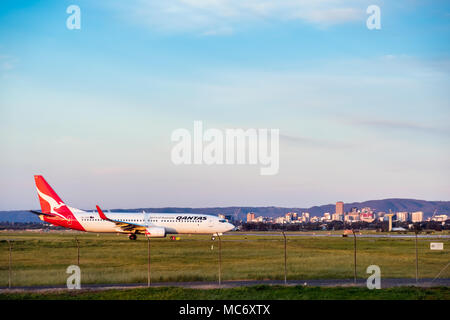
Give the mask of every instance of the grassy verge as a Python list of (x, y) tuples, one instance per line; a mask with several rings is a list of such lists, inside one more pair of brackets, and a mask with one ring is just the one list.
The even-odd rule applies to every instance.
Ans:
[(117, 289), (98, 291), (72, 291), (37, 293), (14, 293), (0, 294), (0, 300), (26, 300), (30, 299), (45, 300), (168, 300), (288, 300), (450, 300), (450, 288), (446, 287), (427, 288), (407, 287), (400, 287), (376, 290), (370, 290), (366, 288), (354, 287), (347, 288), (339, 287), (330, 288), (318, 287), (305, 287), (299, 286), (291, 287), (258, 285), (258, 286), (223, 289), (191, 289), (170, 287), (158, 288)]

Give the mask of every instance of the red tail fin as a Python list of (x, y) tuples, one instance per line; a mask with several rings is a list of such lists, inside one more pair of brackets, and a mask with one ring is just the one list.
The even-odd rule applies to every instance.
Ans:
[(34, 176), (37, 190), (40, 203), (42, 212), (45, 213), (55, 213), (55, 211), (65, 205), (64, 203), (56, 193), (41, 175)]
[(41, 175), (35, 175), (34, 177), (42, 212), (47, 214), (51, 214), (51, 216), (43, 216), (44, 221), (50, 222), (50, 223), (65, 227), (84, 231), (84, 229), (77, 220), (71, 210), (61, 199)]

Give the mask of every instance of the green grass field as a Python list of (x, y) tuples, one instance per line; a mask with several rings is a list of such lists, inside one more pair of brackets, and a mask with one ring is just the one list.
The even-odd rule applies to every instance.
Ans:
[(228, 289), (211, 289), (205, 290), (168, 287), (95, 291), (67, 291), (43, 293), (18, 293), (0, 294), (0, 300), (23, 300), (28, 299), (51, 300), (162, 300), (331, 300), (445, 300), (450, 300), (450, 288), (446, 287), (429, 288), (401, 287), (377, 290), (370, 290), (366, 288), (351, 287), (347, 288), (340, 287), (332, 288), (308, 287), (297, 286), (293, 287), (259, 285), (261, 286), (244, 287)]
[[(68, 266), (77, 263), (77, 248), (74, 239), (76, 235), (80, 242), (80, 255), (81, 279), (82, 284), (104, 283), (147, 283), (147, 240), (142, 236), (136, 241), (129, 241), (126, 235), (64, 232), (45, 233), (27, 232), (0, 232), (0, 286), (8, 286), (8, 265), (9, 249), (6, 239), (14, 240), (12, 255), (12, 286), (31, 286), (64, 285), (68, 276), (65, 272)], [(151, 239), (151, 268), (152, 282), (181, 281), (212, 281), (218, 279), (218, 241), (212, 241), (210, 236), (182, 235), (178, 242), (167, 239)], [(353, 237), (300, 237), (288, 236), (287, 251), (288, 279), (353, 279)], [(224, 236), (222, 243), (222, 280), (284, 279), (284, 246), (283, 237), (263, 236), (247, 236), (237, 234), (230, 236)], [(381, 276), (385, 278), (415, 278), (415, 252), (414, 239), (360, 238), (357, 243), (357, 274), (359, 278), (367, 278), (366, 269), (369, 265), (378, 265), (381, 269)], [(434, 278), (450, 260), (449, 239), (432, 240), (444, 243), (444, 251), (430, 251), (430, 239), (420, 239), (419, 244), (419, 278)], [(450, 278), (450, 267), (440, 274), (441, 278)]]

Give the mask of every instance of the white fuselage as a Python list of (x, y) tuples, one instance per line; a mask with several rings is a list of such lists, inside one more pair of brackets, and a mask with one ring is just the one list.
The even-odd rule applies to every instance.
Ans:
[[(137, 213), (126, 212), (122, 213), (107, 213), (109, 219), (142, 226), (147, 228), (152, 227), (164, 227), (167, 234), (210, 234), (227, 232), (234, 229), (234, 225), (227, 222), (227, 221), (216, 216), (199, 214), (163, 213)], [(114, 222), (102, 219), (97, 212), (77, 212), (73, 214), (87, 232), (110, 233), (120, 232), (127, 233), (119, 228)]]

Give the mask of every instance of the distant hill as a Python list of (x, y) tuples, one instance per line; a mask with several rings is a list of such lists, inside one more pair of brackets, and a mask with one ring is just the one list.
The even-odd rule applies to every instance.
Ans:
[[(295, 208), (277, 207), (273, 206), (269, 207), (223, 207), (201, 208), (183, 208), (177, 207), (155, 208), (121, 209), (111, 209), (111, 211), (118, 212), (130, 211), (137, 212), (163, 212), (186, 213), (218, 214), (231, 215), (240, 220), (245, 220), (247, 212), (255, 212), (256, 216), (275, 217), (283, 215), (288, 212), (308, 212), (314, 216), (321, 216), (326, 212), (335, 213), (335, 204), (327, 204), (329, 205), (316, 206), (309, 208)], [(353, 207), (361, 208), (365, 207), (369, 207), (379, 211), (389, 212), (389, 209), (394, 212), (403, 211), (423, 211), (426, 217), (430, 217), (436, 209), (438, 214), (450, 214), (450, 201), (430, 201), (411, 199), (402, 199), (392, 198), (394, 199), (372, 200), (362, 202), (346, 203), (344, 206), (345, 211), (349, 211)], [(21, 210), (16, 211), (0, 211), (0, 221), (17, 222), (40, 222), (39, 218), (35, 215), (27, 211)]]
[(38, 216), (31, 213), (27, 211), (17, 210), (19, 211), (0, 211), (0, 222), (42, 222), (38, 217)]

